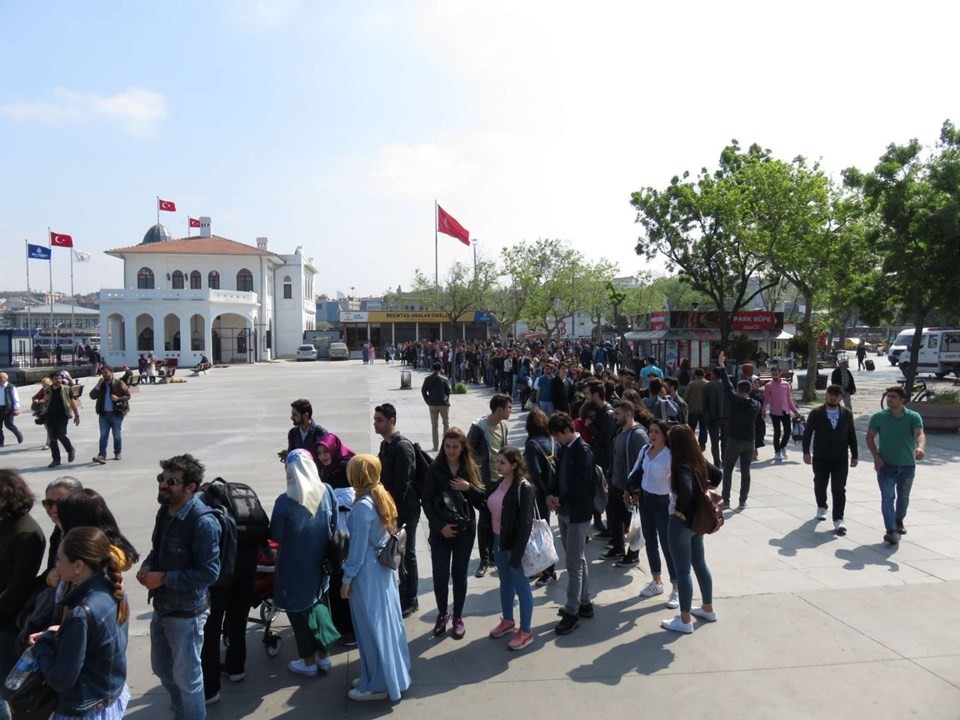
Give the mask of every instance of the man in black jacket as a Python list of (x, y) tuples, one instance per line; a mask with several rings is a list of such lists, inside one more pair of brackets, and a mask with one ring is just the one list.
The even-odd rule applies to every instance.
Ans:
[(713, 378), (703, 387), (702, 396), (703, 419), (708, 429), (713, 464), (719, 468), (722, 463), (722, 458), (726, 450), (729, 426), (729, 400), (720, 377), (721, 368), (715, 367), (712, 372)]
[(439, 445), (438, 418), (442, 420), (444, 434), (449, 430), (449, 414), (451, 387), (448, 378), (441, 374), (443, 366), (440, 362), (434, 362), (432, 366), (432, 373), (424, 379), (421, 389), (422, 396), (429, 409), (431, 424), (433, 447), (433, 451), (438, 451)]
[(856, 385), (852, 373), (849, 369), (849, 364), (848, 360), (844, 359), (839, 362), (838, 367), (834, 369), (831, 375), (831, 383), (840, 387), (842, 392), (842, 401), (846, 409), (852, 412), (852, 395), (856, 393)]
[(312, 406), (310, 401), (301, 398), (291, 402), (291, 420), (294, 426), (288, 433), (288, 444), (287, 449), (278, 452), (281, 461), (285, 461), (286, 455), (294, 449), (306, 449), (313, 457), (319, 469), (319, 461), (316, 454), (317, 441), (328, 433), (325, 429), (313, 421), (312, 414)]
[[(592, 441), (590, 446), (595, 457), (596, 464), (600, 466), (607, 480), (611, 479), (614, 441), (617, 426), (614, 420), (612, 406), (606, 402), (605, 386), (600, 380), (591, 380), (584, 385), (584, 402), (592, 405), (597, 408), (596, 416), (590, 428), (590, 433)], [(599, 514), (593, 514), (594, 526), (599, 532), (598, 537), (607, 538), (611, 536), (609, 530), (605, 527)]]
[(378, 452), (381, 465), (381, 482), (391, 495), (397, 508), (398, 516), (398, 527), (406, 527), (406, 545), (399, 574), (399, 593), (403, 617), (407, 617), (418, 610), (418, 568), (416, 556), (416, 539), (420, 513), (420, 499), (414, 483), (416, 472), (416, 455), (412, 442), (400, 434), (396, 427), (397, 416), (395, 407), (387, 402), (374, 408), (374, 429), (383, 438)]
[(731, 491), (733, 469), (739, 459), (740, 473), (739, 510), (745, 509), (751, 482), (751, 466), (755, 445), (755, 420), (760, 411), (760, 403), (750, 397), (751, 383), (747, 380), (739, 380), (735, 389), (725, 369), (725, 354), (721, 352), (718, 358), (718, 366), (720, 380), (724, 387), (729, 401), (729, 436), (723, 459), (722, 495), (725, 505), (729, 506)]
[(593, 512), (595, 465), (594, 454), (575, 430), (572, 418), (567, 413), (555, 413), (549, 420), (549, 433), (559, 445), (557, 467), (547, 498), (548, 506), (557, 513), (561, 539), (565, 548), (567, 579), (567, 597), (565, 606), (561, 612), (561, 620), (555, 628), (556, 633), (562, 635), (570, 633), (579, 626), (580, 618), (593, 618), (594, 610), (589, 592), (588, 565), (584, 551)]
[[(847, 408), (841, 406), (843, 388), (837, 384), (832, 384), (827, 388), (825, 404), (814, 409), (809, 413), (803, 435), (802, 443), (804, 464), (813, 465), (815, 498), (817, 503), (817, 521), (825, 520), (827, 515), (827, 486), (829, 482), (833, 501), (832, 514), (835, 532), (839, 535), (846, 535), (846, 528), (843, 521), (845, 506), (845, 488), (848, 472), (848, 448), (849, 452), (849, 467), (856, 467), (858, 463), (858, 448), (853, 415)], [(810, 452), (811, 441), (815, 437), (812, 458)]]
[(99, 419), (100, 438), (98, 455), (92, 459), (94, 463), (106, 464), (106, 451), (109, 434), (113, 433), (113, 442), (114, 460), (120, 461), (122, 451), (122, 423), (129, 409), (130, 391), (125, 383), (115, 378), (112, 368), (106, 365), (101, 372), (102, 378), (90, 392), (89, 397), (95, 400), (95, 409)]

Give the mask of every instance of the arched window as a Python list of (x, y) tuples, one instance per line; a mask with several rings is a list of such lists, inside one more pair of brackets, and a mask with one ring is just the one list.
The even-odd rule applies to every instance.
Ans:
[(172, 273), (172, 289), (184, 289), (184, 276), (182, 272), (177, 270)]
[(138, 289), (155, 289), (155, 280), (153, 272), (148, 268), (144, 267), (138, 271), (137, 280), (137, 285)]
[(253, 292), (253, 277), (250, 271), (246, 269), (241, 269), (237, 274), (237, 290), (240, 291)]
[(292, 280), (290, 276), (285, 276), (283, 280), (283, 299), (292, 299)]
[(152, 327), (147, 327), (142, 330), (138, 336), (138, 351), (148, 351), (153, 352), (154, 336)]
[(220, 274), (216, 271), (211, 271), (208, 275), (208, 288), (213, 289), (220, 289)]
[(194, 270), (190, 274), (190, 289), (201, 289), (201, 275), (199, 271)]

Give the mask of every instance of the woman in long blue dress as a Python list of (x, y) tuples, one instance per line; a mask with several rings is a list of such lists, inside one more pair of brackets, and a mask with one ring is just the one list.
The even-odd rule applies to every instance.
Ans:
[(332, 490), (321, 481), (312, 455), (304, 449), (295, 449), (286, 456), (287, 491), (278, 498), (273, 509), (270, 526), (271, 538), (280, 544), (274, 574), (274, 601), (277, 608), (286, 611), (295, 637), (299, 658), (288, 663), (288, 669), (298, 675), (315, 676), (320, 672), (329, 672), (333, 665), (328, 653), (329, 645), (340, 637), (333, 626), (329, 610), (320, 600), (327, 588), (328, 578), (324, 575), (322, 566), (336, 511)]
[(361, 675), (347, 695), (352, 701), (387, 700), (398, 701), (411, 683), (409, 651), (400, 607), (397, 572), (378, 562), (378, 554), (397, 525), (397, 510), (391, 496), (380, 482), (381, 464), (373, 455), (357, 455), (348, 462), (347, 476), (357, 496), (349, 517), (349, 557), (343, 568), (344, 575), (341, 596), (349, 601), (360, 657)]

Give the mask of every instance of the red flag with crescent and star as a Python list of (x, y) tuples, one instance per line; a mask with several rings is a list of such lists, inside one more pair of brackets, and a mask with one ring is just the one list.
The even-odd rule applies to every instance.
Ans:
[(437, 229), (439, 232), (458, 239), (465, 245), (470, 246), (469, 231), (463, 227), (460, 223), (445, 211), (438, 204)]
[(161, 211), (176, 212), (176, 207), (175, 202), (161, 199), (158, 198), (158, 209)]
[(58, 247), (73, 247), (73, 243), (72, 236), (53, 232), (50, 232), (50, 245)]
[(189, 227), (192, 228), (200, 228), (201, 224), (199, 219), (189, 218), (188, 217), (189, 223)]

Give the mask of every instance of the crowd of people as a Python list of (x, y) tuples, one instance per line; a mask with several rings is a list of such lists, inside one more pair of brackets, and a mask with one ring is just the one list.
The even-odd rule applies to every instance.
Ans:
[[(649, 357), (638, 366), (611, 348), (546, 347), (486, 352), (478, 382), (490, 381), (489, 412), (463, 430), (448, 423), (449, 390), (442, 347), (423, 344), (401, 348), (402, 361), (431, 368), (422, 392), (431, 412), (436, 457), (431, 458), (399, 430), (397, 410), (390, 402), (375, 406), (372, 422), (381, 440), (377, 455), (355, 453), (334, 433), (315, 422), (312, 404), (304, 398), (290, 402), (291, 427), (281, 451), (285, 486), (268, 517), (232, 516), (213, 500), (202, 462), (188, 453), (161, 460), (157, 489), (158, 508), (150, 548), (135, 575), (151, 601), (151, 668), (169, 695), (175, 718), (202, 718), (220, 698), (222, 674), (235, 683), (246, 678), (245, 630), (261, 552), (273, 552), (272, 603), (288, 616), (298, 656), (287, 664), (290, 673), (312, 677), (330, 672), (336, 644), (358, 648), (361, 669), (347, 696), (353, 701), (399, 700), (413, 680), (404, 620), (420, 610), (416, 548), (421, 516), (426, 519), (436, 617), (432, 635), (462, 640), (468, 632), (464, 618), (471, 556), (477, 547), (476, 578), (496, 569), (502, 612), (488, 636), (504, 639), (509, 650), (522, 651), (536, 642), (532, 627), (533, 591), (560, 579), (554, 564), (529, 577), (522, 563), (536, 521), (555, 519), (567, 592), (554, 632), (567, 635), (598, 613), (585, 548), (592, 540), (608, 543), (600, 558), (623, 568), (637, 566), (644, 546), (650, 580), (637, 592), (644, 601), (665, 595), (664, 630), (685, 634), (718, 619), (704, 535), (694, 531), (691, 520), (707, 486), (719, 487), (726, 507), (731, 507), (734, 470), (739, 466), (738, 511), (747, 510), (751, 464), (766, 441), (766, 416), (772, 420), (775, 461), (787, 461), (787, 442), (800, 415), (787, 384), (776, 371), (764, 386), (746, 363), (731, 379), (723, 352), (708, 373), (682, 362), (670, 377)], [(120, 718), (129, 699), (125, 661), (129, 614), (122, 576), (141, 560), (101, 496), (67, 475), (49, 483), (42, 504), (54, 527), (48, 543), (30, 512), (35, 498), (16, 470), (0, 470), (0, 673), (5, 675), (28, 648), (49, 686), (58, 692), (56, 717)], [(925, 441), (920, 416), (905, 408), (902, 387), (886, 390), (887, 408), (871, 418), (866, 440), (879, 480), (886, 543), (895, 544), (903, 533), (916, 462), (924, 458)], [(802, 434), (803, 462), (812, 465), (816, 518), (825, 521), (832, 500), (834, 531), (842, 535), (847, 470), (858, 463), (857, 437), (841, 384), (828, 386), (825, 402), (808, 413)], [(120, 458), (120, 424), (103, 413), (121, 413), (130, 394), (107, 369), (91, 394), (101, 419), (100, 464), (112, 432), (116, 459)], [(79, 414), (61, 374), (56, 374), (43, 394), (52, 449), (61, 442), (74, 458), (64, 427)], [(527, 412), (520, 438), (507, 425), (517, 402)], [(2, 386), (6, 411), (18, 408), (18, 397)], [(231, 640), (222, 659), (222, 636)]]

